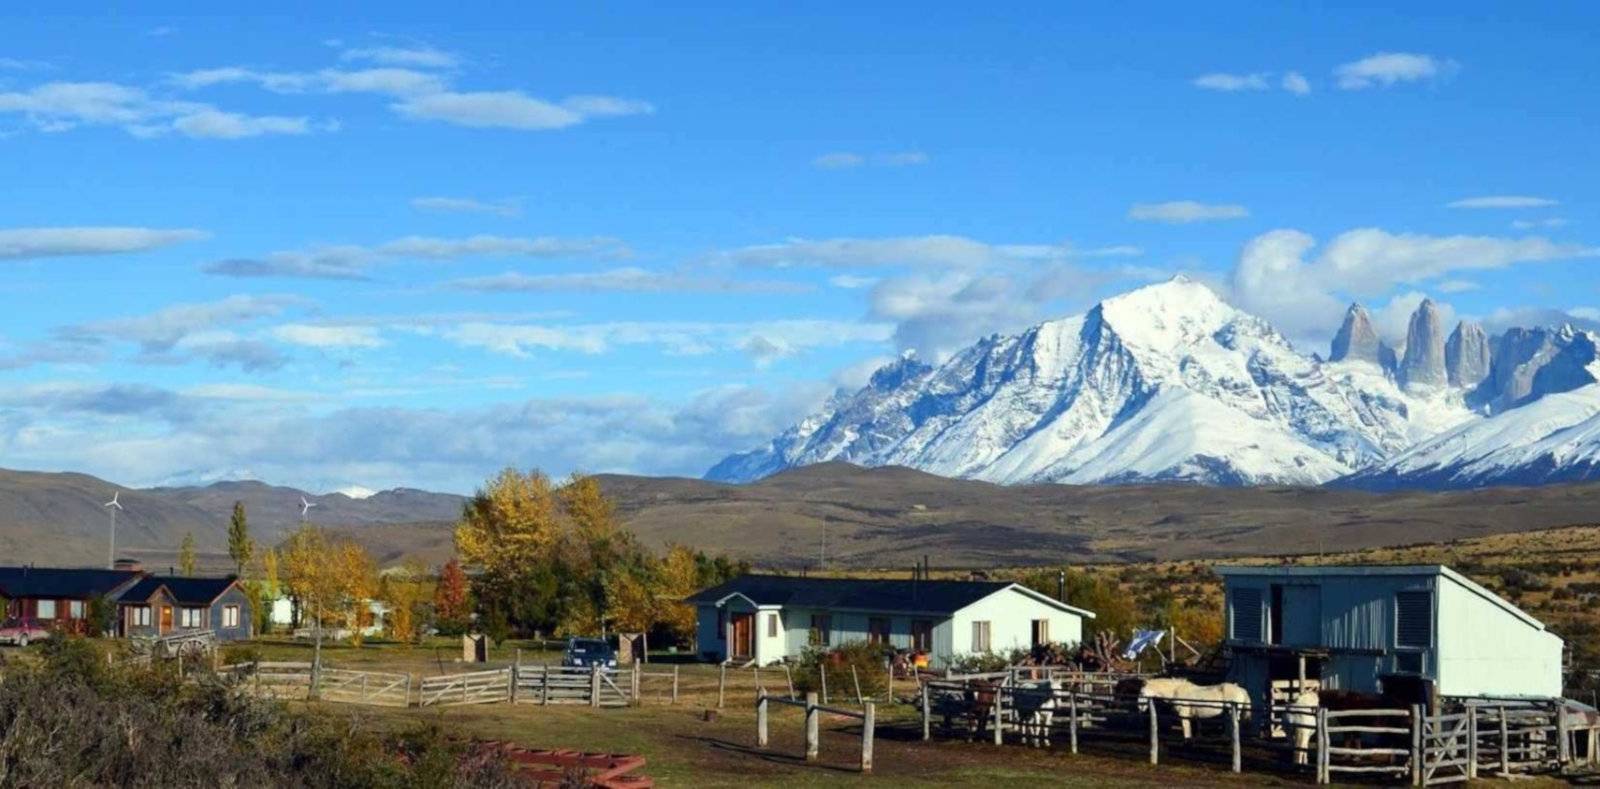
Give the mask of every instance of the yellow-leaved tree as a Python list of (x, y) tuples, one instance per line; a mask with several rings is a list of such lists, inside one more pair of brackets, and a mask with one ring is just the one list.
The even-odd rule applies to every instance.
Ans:
[(667, 550), (659, 572), (660, 589), (658, 593), (659, 605), (658, 620), (681, 642), (688, 642), (694, 637), (696, 625), (696, 612), (693, 606), (681, 601), (700, 590), (698, 559), (694, 550), (681, 544), (670, 544)]
[(361, 545), (351, 540), (338, 540), (334, 557), (341, 580), (344, 608), (352, 644), (360, 646), (364, 637), (366, 628), (373, 625), (371, 602), (377, 597), (379, 581), (376, 562)]
[(478, 566), (488, 573), (514, 575), (518, 569), (530, 567), (547, 558), (560, 536), (557, 503), (548, 477), (538, 471), (522, 472), (508, 468), (494, 478), (467, 503), (454, 533), (457, 552), (464, 563)]
[(419, 609), (425, 602), (433, 599), (434, 589), (426, 567), (414, 559), (383, 574), (380, 580), (379, 596), (389, 609), (388, 631), (391, 639), (408, 644), (415, 642), (420, 631), (417, 626)]

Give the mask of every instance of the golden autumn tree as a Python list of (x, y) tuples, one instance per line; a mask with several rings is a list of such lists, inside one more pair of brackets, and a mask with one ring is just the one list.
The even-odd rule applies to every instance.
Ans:
[(284, 590), (297, 602), (303, 620), (308, 616), (320, 632), (324, 613), (341, 605), (341, 586), (328, 535), (317, 526), (303, 525), (289, 536), (282, 545), (279, 561)]
[(659, 607), (658, 620), (679, 642), (686, 642), (693, 638), (697, 621), (695, 607), (681, 601), (700, 590), (699, 558), (694, 550), (681, 544), (670, 544), (661, 563), (658, 593)]
[(383, 574), (379, 583), (379, 596), (389, 608), (388, 632), (392, 639), (409, 644), (416, 640), (419, 632), (418, 623), (420, 607), (433, 596), (434, 592), (426, 567), (414, 559)]
[(360, 646), (364, 637), (364, 630), (373, 624), (371, 602), (377, 597), (379, 584), (377, 564), (363, 546), (351, 540), (337, 540), (333, 557), (340, 582), (340, 590), (352, 644)]
[(512, 573), (547, 559), (552, 548), (560, 538), (557, 501), (549, 479), (539, 471), (521, 472), (507, 468), (494, 478), (467, 503), (454, 534), (457, 553), (465, 563), (478, 566), (488, 573)]

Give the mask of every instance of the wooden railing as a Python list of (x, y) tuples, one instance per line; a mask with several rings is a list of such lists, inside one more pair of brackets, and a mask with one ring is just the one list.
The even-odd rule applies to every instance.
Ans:
[(876, 704), (867, 700), (859, 711), (821, 705), (818, 692), (807, 692), (803, 700), (768, 695), (764, 690), (758, 692), (756, 707), (757, 747), (765, 749), (769, 744), (769, 709), (772, 704), (794, 706), (804, 710), (805, 758), (809, 763), (820, 760), (820, 715), (824, 713), (861, 721), (862, 730), (859, 768), (862, 773), (871, 773), (873, 766), (873, 751), (876, 723)]

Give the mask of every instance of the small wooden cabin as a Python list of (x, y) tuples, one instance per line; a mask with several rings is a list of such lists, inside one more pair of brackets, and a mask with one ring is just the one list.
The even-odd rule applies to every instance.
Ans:
[(22, 566), (18, 567), (0, 567), (0, 598), (5, 601), (5, 618), (19, 617), (32, 619), (48, 627), (60, 627), (71, 632), (85, 632), (88, 627), (88, 617), (92, 601), (101, 598), (114, 600), (124, 591), (138, 582), (144, 574), (136, 570), (79, 569), (75, 568), (45, 568)]
[(251, 600), (233, 576), (216, 578), (149, 575), (145, 577), (119, 597), (119, 634), (127, 636), (160, 636), (183, 632), (207, 630), (214, 631), (220, 641), (244, 640), (254, 636), (254, 620)]

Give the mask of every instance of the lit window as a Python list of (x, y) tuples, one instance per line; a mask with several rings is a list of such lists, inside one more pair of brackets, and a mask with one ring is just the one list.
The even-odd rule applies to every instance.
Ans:
[(180, 627), (187, 628), (198, 628), (202, 626), (202, 622), (204, 609), (186, 607), (181, 609), (180, 614)]
[(85, 605), (83, 601), (79, 600), (70, 600), (68, 606), (69, 614), (69, 618), (74, 619), (83, 619), (84, 615)]
[(223, 627), (228, 628), (235, 628), (239, 626), (239, 606), (235, 605), (228, 605), (223, 608)]
[(149, 606), (136, 606), (130, 608), (130, 625), (136, 627), (148, 627), (151, 622), (151, 610)]
[(37, 600), (35, 618), (42, 620), (52, 620), (56, 618), (56, 600)]

